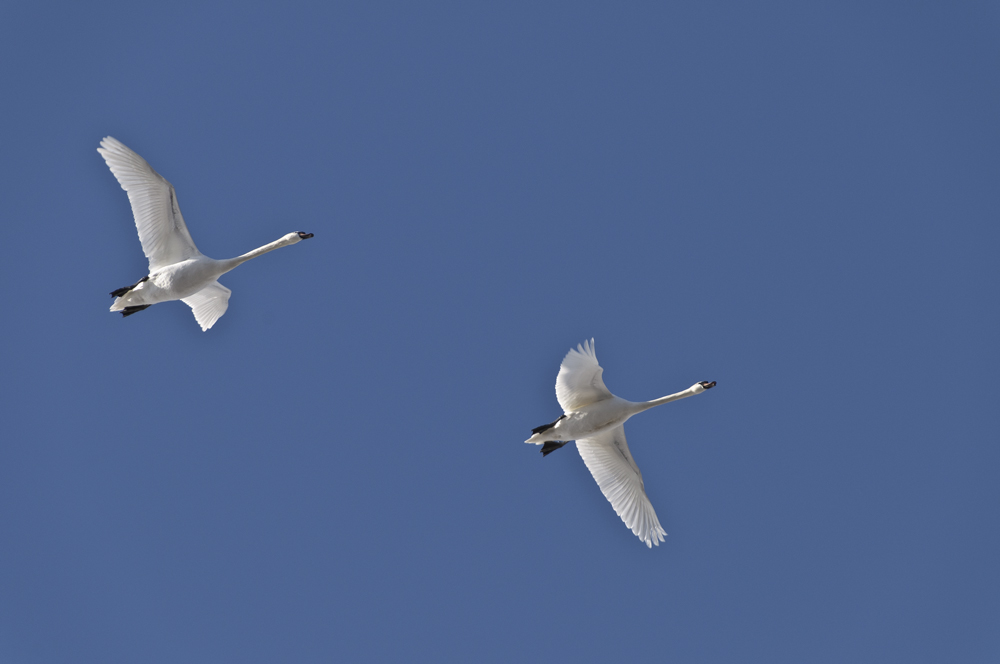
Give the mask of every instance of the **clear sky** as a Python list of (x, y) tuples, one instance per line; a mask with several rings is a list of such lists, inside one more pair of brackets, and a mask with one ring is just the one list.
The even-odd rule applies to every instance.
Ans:
[[(0, 663), (401, 662), (1000, 662), (1000, 469), (997, 300), (1000, 190), (1000, 10), (996, 2), (410, 3), (49, 3), (11, 1), (0, 8), (0, 119), (6, 129), (0, 159), (4, 226), (0, 488)], [(161, 304), (127, 319), (109, 313), (110, 292), (147, 274), (126, 196), (95, 150), (106, 134), (132, 147), (174, 184), (191, 233), (204, 254), (225, 259), (301, 229), (316, 238), (250, 262), (221, 279), (233, 292), (228, 313), (205, 334), (182, 303)], [(629, 442), (668, 538), (650, 551), (617, 518), (571, 445), (545, 458), (521, 441), (560, 413), (552, 386), (568, 348), (593, 336), (611, 391), (641, 401), (716, 379), (712, 392), (645, 413), (627, 424)]]

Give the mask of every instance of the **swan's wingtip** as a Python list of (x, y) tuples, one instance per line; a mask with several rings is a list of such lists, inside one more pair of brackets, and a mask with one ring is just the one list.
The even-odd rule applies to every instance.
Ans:
[(103, 149), (109, 149), (121, 145), (120, 141), (109, 135), (101, 139), (99, 143), (100, 147), (98, 149), (99, 153)]
[(651, 549), (653, 545), (658, 546), (662, 542), (664, 542), (664, 539), (667, 534), (663, 530), (652, 535), (644, 541), (646, 543), (647, 547)]

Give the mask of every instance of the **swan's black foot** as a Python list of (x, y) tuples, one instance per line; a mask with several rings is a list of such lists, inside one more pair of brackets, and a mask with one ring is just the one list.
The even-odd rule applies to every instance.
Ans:
[(542, 446), (541, 452), (544, 457), (558, 449), (567, 444), (567, 442), (561, 442), (547, 441)]
[(140, 284), (148, 280), (149, 276), (147, 275), (138, 281), (134, 284), (130, 286), (117, 289), (109, 294), (114, 297), (122, 297)]
[(542, 433), (548, 430), (553, 428), (557, 423), (566, 417), (565, 414), (553, 422), (549, 424), (543, 425), (539, 427), (532, 429), (532, 434), (537, 434)]
[(148, 305), (143, 305), (129, 306), (125, 307), (121, 312), (124, 318), (139, 312), (151, 306), (147, 304)]

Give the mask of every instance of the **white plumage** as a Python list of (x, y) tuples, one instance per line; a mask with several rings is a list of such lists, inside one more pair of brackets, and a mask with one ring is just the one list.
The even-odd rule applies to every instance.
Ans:
[(603, 368), (599, 366), (592, 339), (569, 351), (562, 362), (556, 381), (556, 394), (558, 402), (565, 412), (573, 411), (595, 402), (614, 397), (602, 381)]
[(129, 197), (141, 245), (149, 263), (149, 274), (135, 284), (112, 292), (116, 299), (110, 310), (128, 316), (157, 303), (179, 299), (191, 307), (198, 323), (205, 332), (226, 312), (231, 291), (217, 281), (218, 277), (246, 261), (273, 250), (312, 237), (310, 233), (297, 232), (287, 234), (278, 240), (239, 257), (225, 260), (212, 259), (200, 253), (192, 239), (181, 214), (173, 186), (153, 169), (143, 158), (110, 136), (103, 139), (98, 150), (112, 172)]
[(593, 339), (568, 352), (561, 365), (556, 382), (556, 397), (565, 414), (553, 423), (536, 428), (526, 443), (543, 445), (542, 452), (546, 455), (570, 441), (576, 440), (578, 451), (607, 499), (626, 525), (649, 547), (663, 541), (665, 533), (645, 492), (641, 473), (628, 448), (623, 425), (631, 416), (658, 405), (695, 395), (715, 386), (715, 382), (702, 381), (683, 391), (648, 402), (631, 402), (614, 396), (603, 383), (603, 369), (597, 361)]

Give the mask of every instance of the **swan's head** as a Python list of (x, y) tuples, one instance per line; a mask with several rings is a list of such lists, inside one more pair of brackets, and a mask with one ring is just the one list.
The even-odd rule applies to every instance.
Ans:
[(297, 232), (288, 233), (280, 239), (281, 246), (286, 246), (295, 244), (305, 239), (312, 238), (313, 234), (299, 231)]
[(705, 390), (710, 389), (716, 385), (715, 381), (710, 382), (706, 381), (701, 381), (690, 388), (694, 394), (699, 394)]

